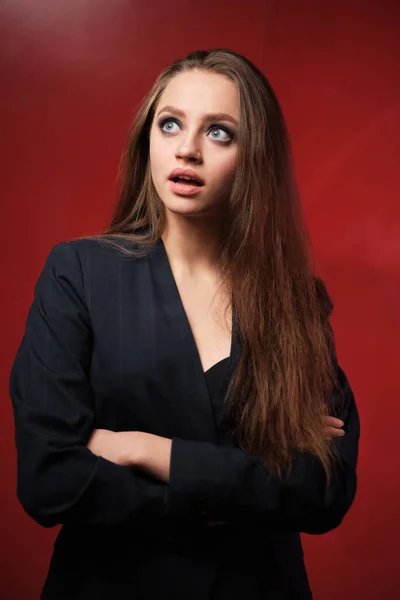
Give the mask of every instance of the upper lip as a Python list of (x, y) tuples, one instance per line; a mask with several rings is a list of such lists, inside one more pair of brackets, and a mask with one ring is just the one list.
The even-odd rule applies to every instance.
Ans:
[(185, 169), (177, 168), (170, 173), (169, 178), (171, 180), (177, 177), (189, 177), (190, 179), (198, 181), (200, 184), (204, 184), (204, 180), (194, 171), (189, 169)]

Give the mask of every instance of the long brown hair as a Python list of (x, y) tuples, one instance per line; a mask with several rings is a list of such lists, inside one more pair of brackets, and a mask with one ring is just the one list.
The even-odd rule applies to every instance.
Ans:
[(174, 62), (160, 74), (141, 106), (132, 125), (128, 147), (124, 157), (119, 198), (110, 223), (98, 236), (118, 246), (117, 238), (132, 241), (132, 249), (124, 251), (136, 255), (136, 241), (146, 253), (161, 237), (165, 224), (163, 206), (152, 181), (149, 162), (149, 134), (157, 104), (163, 91), (176, 74), (195, 69), (211, 71), (227, 77), (235, 83), (239, 92), (240, 120), (237, 134), (238, 165), (229, 203), (229, 224), (220, 261), (222, 281), (228, 282), (242, 349), (230, 385), (227, 408), (233, 435), (244, 451), (262, 457), (271, 472), (281, 477), (284, 469), (291, 469), (294, 450), (308, 451), (320, 460), (329, 479), (336, 454), (334, 444), (325, 437), (322, 416), (332, 413), (337, 383), (332, 357), (333, 342), (329, 324), (330, 300), (321, 281), (315, 278), (311, 261), (311, 245), (304, 222), (293, 172), (290, 144), (282, 111), (272, 87), (262, 72), (244, 56), (226, 49), (214, 49), (209, 51), (196, 51)]

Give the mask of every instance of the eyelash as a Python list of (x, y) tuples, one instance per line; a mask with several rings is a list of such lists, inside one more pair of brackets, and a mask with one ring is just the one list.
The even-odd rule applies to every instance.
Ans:
[[(210, 126), (209, 131), (215, 129), (219, 129), (225, 132), (230, 138), (230, 140), (223, 141), (219, 143), (226, 144), (230, 144), (230, 143), (235, 140), (235, 134), (231, 130), (224, 126), (218, 124), (214, 124)], [(169, 117), (167, 118), (163, 118), (158, 121), (158, 126), (163, 134), (167, 134), (170, 132), (163, 131), (163, 128), (167, 122), (172, 121), (180, 126), (180, 122), (174, 118)], [(218, 139), (214, 141), (219, 141)]]

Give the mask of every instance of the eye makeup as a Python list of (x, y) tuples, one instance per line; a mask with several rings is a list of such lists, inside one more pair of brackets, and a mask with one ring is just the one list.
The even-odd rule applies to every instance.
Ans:
[[(236, 135), (231, 129), (224, 125), (216, 123), (214, 123), (209, 126), (208, 133), (214, 130), (219, 129), (228, 135), (230, 139), (228, 140), (220, 140), (216, 138), (212, 138), (213, 140), (218, 142), (222, 144), (229, 144), (236, 139)], [(164, 126), (169, 122), (175, 123), (179, 126), (181, 126), (179, 120), (173, 117), (163, 117), (158, 120), (157, 124), (160, 129), (162, 133), (168, 135), (170, 132), (163, 130)]]

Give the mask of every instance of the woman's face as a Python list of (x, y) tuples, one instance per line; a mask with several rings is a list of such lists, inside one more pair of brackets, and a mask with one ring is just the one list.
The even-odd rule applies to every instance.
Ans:
[[(238, 91), (235, 84), (225, 76), (205, 71), (188, 71), (175, 76), (169, 83), (162, 94), (156, 107), (155, 115), (150, 132), (150, 163), (152, 177), (157, 193), (168, 211), (185, 216), (212, 214), (228, 200), (232, 188), (237, 162), (237, 143), (235, 139), (238, 127), (239, 113)], [(175, 169), (190, 169), (201, 178), (203, 185), (194, 186), (189, 183), (176, 183), (169, 178)]]

